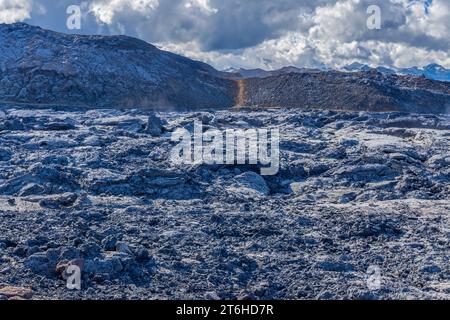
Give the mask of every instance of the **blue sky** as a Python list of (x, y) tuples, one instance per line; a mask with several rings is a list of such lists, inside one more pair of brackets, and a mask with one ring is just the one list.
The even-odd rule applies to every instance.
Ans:
[[(372, 65), (404, 67), (416, 65), (421, 66), (436, 62), (450, 69), (450, 0), (228, 0), (87, 0), (83, 1), (65, 0), (0, 0), (0, 22), (7, 23), (22, 21), (60, 32), (90, 34), (124, 34), (141, 38), (162, 48), (213, 64), (217, 68), (239, 67), (272, 69), (288, 65), (303, 67), (325, 66), (335, 68), (355, 61)], [(82, 13), (81, 30), (68, 30), (66, 26), (66, 8), (73, 4), (80, 5)], [(367, 29), (367, 8), (374, 4), (381, 8), (381, 30)]]

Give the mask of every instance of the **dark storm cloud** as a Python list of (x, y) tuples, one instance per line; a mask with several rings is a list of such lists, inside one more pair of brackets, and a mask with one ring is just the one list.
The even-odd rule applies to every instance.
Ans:
[(291, 30), (301, 30), (302, 26), (299, 16), (304, 13), (312, 13), (315, 7), (304, 0), (303, 2), (290, 0), (273, 1), (267, 0), (253, 0), (243, 1), (237, 0), (221, 1), (219, 0), (210, 2), (217, 9), (219, 14), (214, 14), (209, 17), (209, 25), (211, 28), (202, 33), (200, 38), (206, 50), (235, 49), (244, 48), (254, 46), (266, 40), (277, 38), (286, 31)]
[[(81, 2), (85, 10), (83, 29), (79, 32), (91, 33), (100, 31), (105, 34), (116, 33), (125, 33), (130, 35), (142, 37), (151, 42), (175, 42), (198, 41), (203, 50), (232, 50), (254, 46), (266, 40), (278, 37), (288, 30), (308, 30), (299, 16), (306, 14), (312, 14), (317, 6), (326, 3), (332, 3), (336, 1), (286, 0), (198, 0), (148, 0), (148, 3), (155, 3), (155, 7), (145, 7), (133, 6), (133, 2), (139, 2), (139, 0), (92, 0)], [(66, 9), (68, 5), (74, 4), (74, 0), (34, 0), (35, 8), (39, 5), (46, 8), (46, 14), (40, 14), (36, 11), (32, 13), (29, 22), (48, 28), (65, 32)], [(202, 5), (208, 5), (213, 11), (206, 10)], [(188, 3), (194, 4), (187, 8)], [(96, 7), (103, 10), (95, 11)]]

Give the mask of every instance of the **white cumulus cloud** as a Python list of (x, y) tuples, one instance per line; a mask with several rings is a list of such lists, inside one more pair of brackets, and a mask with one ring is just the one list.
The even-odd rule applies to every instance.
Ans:
[(193, 8), (197, 8), (204, 12), (208, 14), (214, 14), (218, 12), (218, 9), (212, 7), (209, 0), (186, 0), (185, 5), (186, 8), (189, 9)]
[(32, 0), (0, 0), (0, 23), (12, 23), (22, 21), (31, 17), (31, 13), (33, 4)]
[(155, 10), (159, 5), (159, 0), (96, 0), (91, 3), (89, 7), (91, 12), (95, 15), (99, 22), (107, 24), (112, 24), (117, 16), (126, 13), (132, 13), (143, 16), (147, 16)]

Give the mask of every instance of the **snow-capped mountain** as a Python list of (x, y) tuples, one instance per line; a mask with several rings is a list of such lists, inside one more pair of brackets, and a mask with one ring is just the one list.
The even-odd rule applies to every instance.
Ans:
[(434, 80), (443, 81), (450, 81), (450, 70), (443, 67), (437, 64), (431, 64), (422, 68), (417, 67), (403, 68), (389, 68), (381, 66), (373, 68), (366, 64), (361, 64), (356, 62), (349, 65), (343, 67), (343, 71), (354, 72), (366, 72), (370, 71), (375, 70), (382, 73), (395, 73), (405, 75), (410, 75), (418, 77), (423, 77)]
[(447, 69), (440, 65), (436, 64), (431, 64), (420, 69), (416, 67), (412, 68), (400, 69), (398, 73), (403, 74), (423, 76), (427, 78), (436, 80), (441, 81), (450, 81), (450, 69)]
[(361, 64), (357, 62), (355, 62), (351, 64), (343, 67), (343, 70), (346, 71), (353, 72), (370, 71), (372, 70), (372, 68), (366, 64)]

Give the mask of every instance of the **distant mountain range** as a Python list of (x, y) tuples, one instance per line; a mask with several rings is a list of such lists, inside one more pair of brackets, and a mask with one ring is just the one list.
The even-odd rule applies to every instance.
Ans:
[[(374, 70), (384, 74), (390, 74), (409, 75), (419, 77), (424, 77), (432, 80), (443, 81), (450, 81), (450, 70), (443, 67), (437, 64), (431, 64), (422, 68), (417, 67), (405, 68), (393, 68), (380, 66), (375, 68), (373, 68), (366, 64), (362, 64), (355, 62), (342, 68), (342, 71), (347, 72), (369, 72)], [(289, 66), (276, 70), (267, 71), (262, 69), (256, 69), (230, 68), (223, 71), (233, 74), (239, 78), (254, 78), (252, 77), (262, 78), (290, 73), (311, 73), (325, 71), (331, 71), (329, 70), (306, 68), (298, 68), (293, 66)]]
[(365, 64), (355, 63), (345, 66), (343, 69), (344, 71), (355, 72), (376, 70), (382, 73), (390, 74), (397, 73), (395, 74), (409, 75), (428, 78), (429, 79), (441, 81), (450, 81), (450, 70), (443, 67), (437, 64), (431, 64), (422, 68), (417, 67), (405, 68), (393, 68), (381, 67), (373, 68)]
[[(355, 64), (349, 66), (346, 72), (288, 67), (273, 71), (237, 69), (226, 72), (216, 70), (207, 64), (161, 50), (141, 40), (124, 36), (83, 36), (58, 33), (21, 23), (11, 24), (0, 24), (0, 103), (7, 104), (56, 105), (95, 108), (155, 108), (168, 110), (245, 107), (284, 107), (373, 111), (398, 111), (428, 113), (445, 113), (450, 111), (450, 82), (435, 81), (419, 75), (422, 71), (409, 75), (401, 75), (384, 68), (375, 69)], [(435, 64), (422, 69), (435, 77), (445, 73), (445, 69)]]
[(285, 74), (294, 73), (317, 73), (322, 71), (318, 69), (306, 68), (298, 68), (293, 66), (289, 66), (276, 70), (268, 71), (261, 69), (247, 69), (239, 68), (240, 69), (231, 68), (223, 71), (229, 73), (230, 76), (237, 79), (256, 78), (264, 78), (273, 76), (277, 76)]

